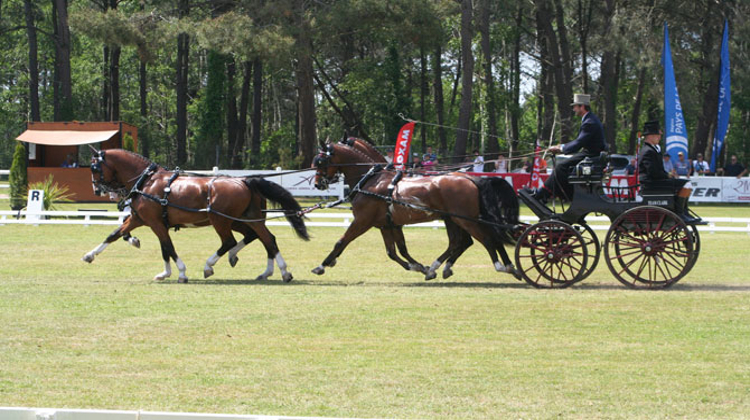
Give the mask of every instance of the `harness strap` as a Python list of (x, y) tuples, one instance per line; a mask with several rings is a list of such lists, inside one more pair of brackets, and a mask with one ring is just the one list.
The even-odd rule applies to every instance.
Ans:
[(171, 185), (174, 181), (180, 174), (180, 170), (177, 166), (168, 180), (167, 185), (164, 189), (164, 194), (162, 198), (158, 200), (163, 208), (162, 217), (165, 225), (168, 229), (170, 226), (168, 215), (168, 208), (169, 204), (168, 197), (171, 192)]
[(386, 220), (389, 227), (394, 227), (392, 211), (393, 211), (393, 195), (395, 188), (398, 183), (403, 178), (404, 172), (403, 170), (398, 170), (395, 175), (388, 187), (388, 196), (386, 210)]

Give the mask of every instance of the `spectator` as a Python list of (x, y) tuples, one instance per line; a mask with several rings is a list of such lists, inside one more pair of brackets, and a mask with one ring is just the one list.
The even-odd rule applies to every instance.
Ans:
[(415, 169), (422, 169), (423, 167), (421, 157), (418, 153), (414, 153), (413, 156), (412, 168)]
[(474, 148), (473, 153), (475, 157), (475, 158), (473, 162), (473, 172), (484, 172), (484, 160), (483, 156), (480, 155), (478, 150)]
[(668, 173), (670, 178), (675, 178), (676, 176), (674, 167), (669, 154), (665, 154), (663, 155), (663, 159), (664, 171)]
[(732, 155), (730, 159), (730, 163), (723, 168), (719, 168), (717, 171), (718, 174), (722, 174), (725, 176), (733, 176), (738, 178), (738, 179), (748, 173), (748, 169), (747, 169), (740, 163), (739, 163), (736, 155)]
[(703, 159), (703, 155), (699, 152), (696, 156), (696, 160), (692, 163), (693, 168), (693, 172), (695, 175), (702, 176), (708, 174), (710, 170), (708, 163)]
[(533, 158), (529, 158), (524, 161), (523, 170), (522, 172), (527, 173), (532, 173), (533, 169)]
[(76, 168), (78, 167), (78, 163), (76, 162), (73, 154), (68, 154), (66, 160), (61, 166), (61, 167), (66, 168)]
[(508, 171), (508, 162), (504, 155), (500, 154), (495, 162), (495, 172), (498, 173), (507, 173)]
[(636, 164), (636, 159), (634, 158), (632, 159), (631, 159), (629, 163), (625, 168), (626, 175), (633, 175), (635, 174)]
[(394, 151), (392, 150), (388, 150), (385, 158), (388, 163), (392, 163), (393, 161)]
[(438, 163), (437, 155), (433, 152), (433, 150), (431, 146), (427, 146), (426, 151), (426, 152), (422, 157), (423, 164), (426, 166), (430, 165), (434, 165)]
[(685, 157), (683, 152), (678, 152), (678, 161), (673, 163), (674, 168), (676, 175), (676, 177), (681, 178), (688, 178), (691, 171), (690, 163)]

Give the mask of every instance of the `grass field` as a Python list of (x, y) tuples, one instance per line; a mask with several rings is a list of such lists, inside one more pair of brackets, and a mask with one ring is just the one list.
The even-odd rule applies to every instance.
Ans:
[[(490, 419), (495, 418), (750, 418), (750, 237), (746, 234), (704, 234), (701, 258), (688, 276), (668, 291), (630, 291), (614, 280), (603, 261), (591, 278), (568, 290), (535, 290), (509, 276), (495, 273), (485, 252), (476, 244), (457, 262), (452, 279), (424, 282), (419, 274), (406, 272), (386, 258), (378, 232), (372, 231), (357, 240), (322, 278), (309, 273), (327, 254), (343, 230), (335, 228), (312, 228), (312, 242), (302, 242), (287, 228), (273, 228), (296, 280), (282, 284), (278, 270), (269, 282), (252, 281), (265, 267), (265, 255), (258, 243), (244, 249), (234, 270), (222, 258), (210, 280), (200, 278), (205, 260), (220, 244), (211, 229), (183, 230), (173, 235), (177, 251), (188, 266), (189, 285), (176, 284), (176, 274), (165, 283), (150, 280), (163, 269), (157, 239), (145, 228), (135, 231), (143, 246), (138, 250), (119, 240), (89, 265), (79, 258), (101, 242), (112, 228), (69, 226), (0, 226), (0, 405), (345, 417)], [(431, 262), (447, 244), (444, 230), (408, 229), (405, 234), (413, 255), (422, 262)], [(699, 207), (701, 215), (749, 217), (748, 207)]]

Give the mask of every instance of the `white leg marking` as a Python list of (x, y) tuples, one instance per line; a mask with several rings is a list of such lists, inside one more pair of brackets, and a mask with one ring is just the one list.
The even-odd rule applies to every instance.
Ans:
[(165, 266), (165, 270), (161, 273), (157, 274), (154, 278), (154, 280), (162, 280), (171, 276), (171, 266), (169, 260), (165, 260), (164, 262)]
[(206, 264), (204, 268), (204, 278), (207, 278), (214, 274), (213, 266), (217, 263), (220, 258), (217, 253), (214, 253), (206, 262)]
[(267, 261), (267, 267), (265, 271), (256, 278), (256, 280), (266, 280), (273, 274), (274, 270), (274, 259), (269, 258)]
[(94, 261), (95, 257), (103, 251), (109, 244), (110, 243), (104, 242), (99, 245), (99, 246), (83, 256), (82, 261), (90, 263)]
[(233, 248), (229, 250), (229, 258), (232, 259), (247, 245), (244, 241), (245, 240), (240, 240)]
[(494, 267), (497, 272), (506, 272), (506, 268), (505, 267), (500, 261), (496, 261), (494, 264)]
[(437, 269), (439, 268), (442, 263), (438, 260), (435, 260), (431, 265), (428, 270), (428, 273), (430, 273), (434, 274)]
[(285, 261), (281, 255), (278, 251), (275, 258), (278, 266), (282, 274), (282, 279), (284, 282), (288, 282), (292, 280), (292, 274), (288, 271), (287, 270), (287, 265)]
[(177, 267), (179, 271), (179, 274), (178, 281), (183, 282), (187, 282), (188, 279), (186, 275), (186, 266), (180, 258), (178, 257), (175, 262)]

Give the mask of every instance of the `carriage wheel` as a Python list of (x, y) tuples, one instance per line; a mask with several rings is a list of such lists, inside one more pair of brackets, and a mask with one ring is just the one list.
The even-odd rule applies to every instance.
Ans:
[(557, 221), (544, 221), (533, 225), (526, 229), (519, 239), (516, 246), (515, 257), (517, 269), (526, 282), (537, 288), (562, 288), (570, 286), (581, 279), (586, 267), (588, 253), (585, 241), (579, 232), (570, 225)]
[(582, 235), (587, 251), (588, 257), (589, 257), (587, 266), (578, 282), (583, 280), (592, 274), (598, 264), (601, 253), (601, 249), (600, 242), (597, 235), (589, 225), (584, 223), (585, 224), (574, 224), (573, 227)]
[(683, 221), (673, 212), (659, 207), (639, 206), (625, 212), (614, 221), (605, 238), (605, 258), (611, 271), (620, 282), (631, 288), (642, 289), (666, 288), (677, 282), (690, 271), (695, 259), (693, 235)]
[(700, 236), (696, 225), (690, 225), (689, 227), (692, 232), (693, 248), (693, 257), (690, 264), (690, 270), (695, 265), (698, 259), (700, 253), (701, 243)]

